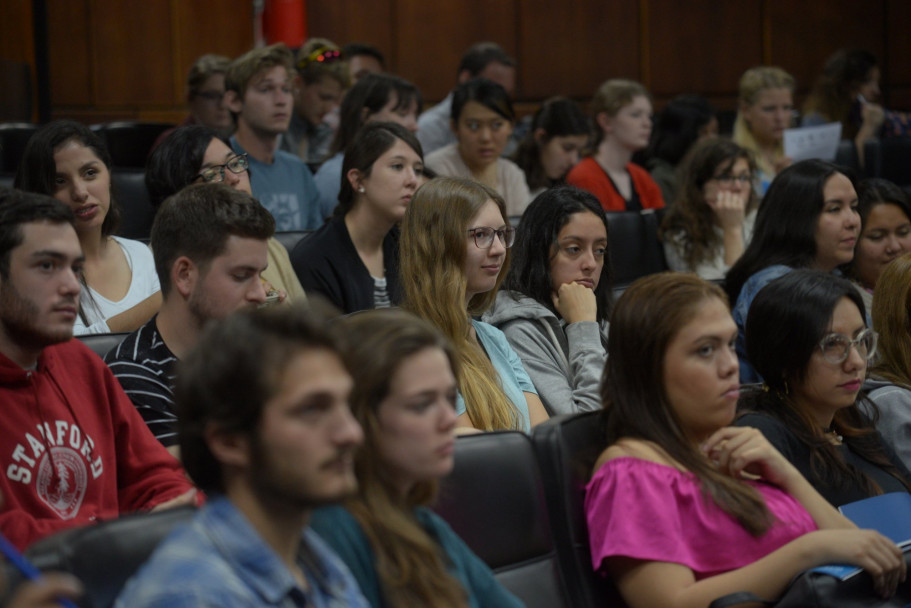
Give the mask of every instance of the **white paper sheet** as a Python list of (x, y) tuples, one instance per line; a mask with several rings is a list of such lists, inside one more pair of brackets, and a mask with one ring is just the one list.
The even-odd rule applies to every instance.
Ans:
[(842, 127), (841, 123), (833, 122), (825, 125), (790, 129), (785, 130), (783, 136), (783, 143), (785, 156), (789, 157), (795, 162), (807, 159), (820, 159), (834, 162), (841, 136)]

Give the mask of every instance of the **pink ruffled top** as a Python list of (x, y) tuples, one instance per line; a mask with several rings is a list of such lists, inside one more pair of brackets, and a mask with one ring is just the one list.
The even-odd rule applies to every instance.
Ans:
[(678, 563), (691, 568), (697, 580), (743, 567), (774, 551), (794, 539), (818, 528), (811, 516), (797, 500), (776, 486), (761, 482), (745, 481), (759, 491), (776, 520), (765, 534), (755, 538), (735, 519), (702, 494), (701, 487), (695, 476), (665, 465), (631, 457), (623, 457), (608, 461), (597, 471), (587, 486), (585, 508), (590, 539), (592, 562), (595, 570), (601, 571), (606, 557), (623, 556), (640, 560)]

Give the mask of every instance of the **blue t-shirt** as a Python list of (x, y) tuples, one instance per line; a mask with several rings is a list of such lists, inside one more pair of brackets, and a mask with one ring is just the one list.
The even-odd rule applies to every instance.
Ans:
[[(516, 407), (520, 414), (520, 429), (527, 433), (531, 430), (530, 416), (524, 392), (538, 394), (520, 359), (508, 342), (503, 332), (490, 324), (472, 319), (472, 322), (479, 340), (499, 376), (499, 383), (507, 397)], [(467, 411), (464, 401), (460, 393), (457, 397), (456, 412), (459, 416)]]
[[(324, 217), (320, 211), (318, 203), (318, 192), (312, 175), (308, 167), (298, 157), (277, 149), (272, 164), (265, 164), (248, 155), (250, 177), (252, 193), (259, 201), (274, 217), (277, 232), (307, 230), (315, 230), (323, 224)], [(238, 153), (246, 152), (232, 135), (230, 142), (233, 150)]]
[(344, 159), (344, 152), (339, 152), (323, 163), (317, 171), (314, 177), (315, 182), (319, 195), (319, 207), (324, 217), (329, 217), (332, 213), (337, 205), (341, 186), (342, 172), (342, 168)]

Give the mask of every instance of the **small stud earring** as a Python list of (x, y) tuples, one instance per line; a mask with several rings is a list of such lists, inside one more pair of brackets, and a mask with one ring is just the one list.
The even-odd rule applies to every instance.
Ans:
[(359, 193), (365, 193), (365, 191), (364, 187), (359, 187), (358, 190)]

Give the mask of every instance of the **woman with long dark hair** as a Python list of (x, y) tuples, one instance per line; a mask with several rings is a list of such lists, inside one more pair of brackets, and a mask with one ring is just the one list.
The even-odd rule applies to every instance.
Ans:
[(606, 356), (605, 348), (612, 302), (611, 287), (611, 269), (606, 218), (593, 194), (573, 187), (565, 186), (548, 190), (538, 196), (526, 210), (518, 227), (510, 271), (493, 307), (484, 314), (483, 320), (499, 328), (519, 356), (549, 413), (554, 415), (600, 408), (599, 383)]
[(744, 342), (744, 329), (750, 305), (757, 292), (772, 280), (797, 268), (812, 268), (831, 272), (852, 260), (860, 226), (857, 197), (852, 180), (831, 163), (817, 160), (806, 160), (794, 164), (781, 172), (771, 185), (758, 211), (752, 239), (743, 254), (726, 275), (725, 288), (733, 305), (733, 317), (740, 330), (737, 347), (741, 362), (741, 381), (755, 383), (759, 378), (748, 362)]
[(746, 396), (740, 407), (748, 413), (738, 419), (738, 425), (759, 428), (767, 438), (829, 502), (836, 506), (882, 493), (909, 491), (911, 475), (857, 405), (869, 362), (875, 355), (878, 338), (876, 332), (866, 326), (864, 306), (860, 295), (849, 281), (825, 272), (803, 269), (794, 271), (768, 284), (754, 299), (747, 321), (746, 343), (748, 358), (764, 379), (763, 389)]
[(660, 606), (707, 606), (717, 598), (745, 590), (770, 600), (779, 596), (794, 576), (808, 568), (828, 563), (850, 563), (869, 569), (880, 595), (890, 596), (904, 576), (904, 562), (897, 546), (877, 532), (857, 529), (820, 496), (799, 472), (755, 429), (732, 427), (739, 395), (738, 362), (733, 345), (737, 333), (722, 289), (691, 274), (661, 273), (638, 280), (620, 297), (613, 312), (602, 392), (606, 424), (606, 443), (584, 497), (593, 567), (613, 577), (627, 605), (633, 608)]
[(76, 216), (76, 230), (85, 259), (82, 292), (79, 311), (74, 328), (74, 334), (129, 332), (141, 326), (157, 313), (161, 305), (160, 287), (151, 251), (144, 243), (115, 236), (120, 217), (120, 210), (114, 197), (110, 154), (100, 137), (83, 124), (67, 119), (46, 124), (30, 138), (19, 165), (14, 184), (17, 189), (49, 195), (71, 206)]

